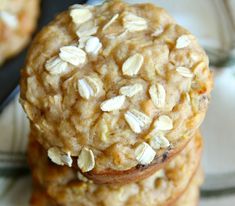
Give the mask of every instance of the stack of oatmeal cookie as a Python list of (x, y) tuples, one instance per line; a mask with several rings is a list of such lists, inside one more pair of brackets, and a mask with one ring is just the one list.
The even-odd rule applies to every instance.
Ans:
[(113, 0), (98, 6), (74, 5), (61, 14), (38, 34), (30, 49), (25, 68), (22, 72), (21, 89), (21, 103), (30, 120), (31, 128), (29, 139), (28, 157), (33, 177), (34, 189), (30, 205), (99, 206), (134, 206), (197, 205), (200, 185), (203, 179), (200, 164), (202, 145), (202, 138), (198, 130), (204, 118), (208, 105), (212, 83), (212, 76), (208, 66), (208, 59), (204, 51), (198, 44), (194, 36), (180, 26), (162, 9), (150, 4), (129, 5), (118, 0)]

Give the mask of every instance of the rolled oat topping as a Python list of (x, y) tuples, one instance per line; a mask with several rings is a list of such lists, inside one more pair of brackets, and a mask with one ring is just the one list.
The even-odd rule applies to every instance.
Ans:
[(70, 16), (71, 16), (74, 23), (78, 25), (82, 24), (82, 23), (86, 22), (91, 19), (93, 15), (92, 15), (91, 11), (87, 8), (75, 8), (70, 11)]
[(123, 107), (125, 100), (125, 96), (123, 95), (119, 95), (121, 96), (117, 96), (110, 99), (106, 100), (105, 101), (101, 103), (100, 107), (102, 111), (104, 111), (108, 112), (121, 109)]
[(91, 21), (92, 22), (88, 22), (84, 23), (80, 26), (79, 27), (77, 31), (76, 32), (76, 33), (79, 38), (84, 37), (95, 35), (97, 33), (98, 27), (94, 25), (95, 24)]
[(149, 164), (153, 161), (156, 154), (156, 153), (149, 144), (148, 144), (144, 142), (142, 143), (136, 148), (135, 152), (136, 158), (139, 163), (140, 164), (145, 165)]
[(119, 93), (128, 97), (132, 97), (142, 91), (143, 91), (143, 87), (142, 84), (136, 83), (137, 84), (129, 85), (121, 87), (119, 92), (121, 92)]
[(80, 96), (84, 98), (85, 99), (91, 99), (89, 98), (94, 97), (98, 95), (100, 91), (100, 86), (96, 79), (91, 77), (85, 77), (85, 78), (78, 80), (78, 89)]
[(143, 129), (144, 129), (149, 126), (151, 122), (151, 118), (146, 115), (143, 113), (137, 110), (130, 110), (132, 111), (127, 111), (125, 114), (125, 119), (129, 125), (132, 130), (136, 133), (141, 133)]
[(95, 166), (95, 158), (93, 153), (92, 150), (91, 150), (87, 148), (83, 148), (80, 153), (77, 160), (77, 164), (79, 168), (80, 168), (82, 172), (87, 172), (92, 170)]
[(115, 14), (110, 20), (109, 22), (108, 20), (108, 23), (104, 25), (103, 30), (104, 31), (105, 30), (112, 25), (119, 16), (119, 14)]
[(112, 34), (106, 35), (106, 39), (107, 38), (111, 40), (115, 40), (113, 39), (119, 40), (123, 38), (125, 38), (126, 34), (127, 36), (128, 31), (126, 30), (122, 32), (118, 35), (116, 34)]
[(191, 102), (191, 98), (188, 92), (184, 94), (186, 95), (185, 96), (188, 102), (190, 103)]
[(153, 37), (156, 37), (162, 34), (164, 30), (163, 27), (160, 26), (155, 29), (155, 30), (152, 34)]
[(149, 90), (149, 93), (151, 98), (153, 102), (156, 107), (160, 108), (164, 107), (165, 103), (166, 96), (166, 92), (163, 86), (164, 85), (162, 85), (158, 83), (159, 84), (153, 85), (151, 86)]
[(150, 146), (155, 149), (166, 148), (170, 146), (170, 142), (168, 141), (166, 137), (165, 138), (162, 134), (159, 134), (152, 136), (150, 140)]
[(68, 65), (69, 64), (61, 59), (62, 58), (57, 57), (53, 57), (46, 62), (45, 67), (48, 72), (53, 75), (57, 75), (66, 73), (70, 71)]
[(136, 75), (139, 71), (143, 63), (144, 59), (144, 57), (140, 54), (136, 54), (132, 56), (127, 59), (124, 63), (122, 67), (123, 74), (128, 76), (132, 76)]
[(176, 70), (178, 73), (184, 77), (192, 78), (193, 77), (193, 73), (190, 71), (191, 70), (185, 67), (177, 67)]
[(168, 116), (164, 115), (161, 115), (154, 123), (154, 125), (155, 129), (163, 131), (167, 131), (173, 129), (173, 123), (172, 119)]
[(67, 62), (75, 66), (78, 66), (85, 63), (86, 61), (86, 53), (81, 49), (75, 46), (65, 46), (60, 48), (60, 52), (59, 54), (60, 58), (66, 62)]
[(82, 4), (84, 5), (78, 4), (74, 4), (70, 6), (69, 5), (69, 10), (76, 9), (87, 9), (91, 10), (95, 8), (94, 7), (93, 5)]
[(91, 36), (86, 42), (85, 51), (89, 54), (94, 55), (94, 56), (98, 54), (99, 51), (102, 47), (102, 45), (99, 39), (96, 37)]
[(78, 44), (78, 48), (83, 49), (85, 48), (87, 42), (90, 38), (90, 36), (83, 36), (79, 38)]
[(183, 35), (179, 37), (176, 42), (176, 47), (177, 49), (181, 49), (186, 47), (189, 46), (191, 42), (190, 37), (192, 36), (188, 35)]
[(61, 152), (58, 148), (54, 147), (48, 150), (48, 156), (51, 160), (53, 162), (58, 165), (66, 165), (70, 167), (72, 166), (72, 162), (73, 162), (71, 157), (70, 154), (71, 153), (64, 154), (66, 153)]
[(141, 31), (147, 29), (148, 25), (146, 20), (143, 18), (136, 15), (132, 13), (126, 13), (124, 17), (123, 16), (123, 20), (124, 28), (131, 32)]

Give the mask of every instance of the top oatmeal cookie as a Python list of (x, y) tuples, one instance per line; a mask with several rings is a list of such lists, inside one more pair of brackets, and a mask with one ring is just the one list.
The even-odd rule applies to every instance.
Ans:
[(0, 61), (0, 65), (8, 58), (14, 55), (22, 50), (25, 45), (27, 44), (30, 39), (31, 35), (34, 30), (36, 26), (37, 19), (39, 12), (39, 0), (1, 0), (0, 3)]
[(62, 13), (38, 34), (31, 47), (21, 81), (21, 102), (34, 128), (38, 132), (37, 139), (48, 151), (49, 158), (56, 164), (69, 166), (76, 165), (84, 173), (98, 174), (107, 171), (123, 172), (142, 165), (146, 167), (154, 162), (156, 158), (163, 155), (163, 161), (167, 159), (166, 150), (176, 150), (191, 138), (203, 120), (206, 111), (212, 84), (212, 77), (208, 65), (208, 59), (204, 51), (198, 44), (194, 36), (180, 26), (162, 9), (150, 4), (143, 4), (129, 5), (120, 1), (114, 0), (100, 6), (74, 5), (67, 11)]

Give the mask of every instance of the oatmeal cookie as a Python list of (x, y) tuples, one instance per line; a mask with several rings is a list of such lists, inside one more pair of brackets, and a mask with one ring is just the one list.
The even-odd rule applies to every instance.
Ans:
[(150, 4), (141, 4), (131, 5), (117, 0), (113, 0), (100, 6), (74, 5), (69, 10), (62, 13), (38, 34), (32, 45), (22, 74), (21, 87), (21, 103), (31, 122), (40, 135), (36, 135), (37, 140), (48, 150), (48, 155), (53, 162), (59, 165), (76, 166), (88, 177), (99, 183), (125, 182), (137, 173), (136, 177), (143, 178), (149, 176), (162, 167), (165, 162), (181, 151), (194, 134), (204, 118), (209, 100), (212, 83), (212, 76), (208, 66), (208, 59), (204, 51), (198, 44), (194, 36), (180, 26), (162, 9)]
[[(175, 202), (171, 204), (165, 205), (163, 206), (196, 206), (198, 205), (199, 197), (200, 190), (199, 190), (201, 179), (201, 177), (197, 174), (193, 179), (192, 181), (186, 190)], [(58, 204), (52, 198), (48, 196), (46, 192), (39, 186), (35, 185), (33, 193), (31, 197), (30, 204), (32, 206), (62, 206)], [(158, 205), (153, 205), (156, 206)]]
[(199, 167), (199, 169), (197, 172), (197, 173), (190, 184), (186, 190), (179, 198), (174, 204), (173, 202), (171, 206), (197, 206), (199, 202), (200, 194), (200, 186), (202, 185), (204, 178), (204, 176), (202, 171)]
[(32, 32), (33, 32), (36, 26), (37, 20), (39, 13), (39, 0), (1, 0), (0, 5), (0, 63), (1, 64), (8, 58), (20, 52), (30, 40)]
[(29, 205), (32, 206), (58, 206), (58, 204), (51, 198), (47, 195), (45, 191), (41, 190), (43, 189), (39, 187), (41, 186), (34, 185), (34, 187), (31, 197)]
[(133, 183), (122, 185), (98, 185), (93, 183), (82, 175), (82, 174), (73, 168), (70, 168), (66, 166), (61, 167), (54, 164), (48, 159), (46, 152), (43, 147), (39, 144), (31, 137), (31, 141), (29, 147), (29, 161), (32, 172), (34, 183), (40, 186), (45, 193), (59, 205), (83, 205), (96, 206), (100, 205), (105, 206), (112, 205), (127, 206), (125, 205), (131, 206), (142, 205), (140, 206), (172, 205), (184, 192), (190, 183), (196, 172), (200, 163), (202, 144), (202, 138), (198, 133), (182, 152), (163, 169), (144, 180)]

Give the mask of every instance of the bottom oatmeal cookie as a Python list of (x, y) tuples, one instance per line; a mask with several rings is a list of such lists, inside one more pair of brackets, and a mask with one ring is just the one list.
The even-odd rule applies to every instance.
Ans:
[[(38, 197), (41, 194), (37, 195), (33, 194), (31, 202), (31, 205), (40, 205), (40, 201), (45, 201), (41, 205), (53, 205), (74, 206), (78, 205), (89, 206), (98, 205), (103, 206), (107, 206), (111, 204), (117, 206), (133, 206), (139, 205), (143, 206), (170, 205), (175, 204), (178, 199), (188, 187), (196, 172), (200, 162), (202, 143), (202, 139), (199, 133), (198, 133), (187, 146), (184, 151), (168, 164), (164, 169), (157, 172), (153, 175), (146, 179), (138, 182), (124, 185), (98, 185), (89, 181), (74, 169), (65, 166), (61, 167), (51, 163), (47, 156), (46, 151), (36, 142), (31, 140), (29, 147), (29, 161), (32, 172), (35, 185), (40, 185), (42, 192), (42, 199)], [(46, 201), (50, 199), (53, 200), (55, 204)], [(186, 200), (181, 200), (186, 202)]]
[(201, 169), (200, 168), (197, 172), (197, 173), (190, 184), (186, 190), (179, 198), (176, 202), (171, 205), (172, 206), (197, 206), (198, 204), (199, 199), (200, 195), (200, 191), (199, 187), (200, 187), (204, 179), (203, 173)]
[[(202, 178), (203, 179), (200, 171), (199, 170), (186, 190), (174, 203), (166, 205), (167, 206), (196, 206), (198, 205), (199, 193), (200, 193), (199, 188), (202, 182)], [(46, 194), (46, 192), (42, 190), (43, 189), (38, 186), (37, 185), (34, 189), (31, 199), (30, 205), (33, 206), (58, 206), (58, 205), (50, 196)]]

